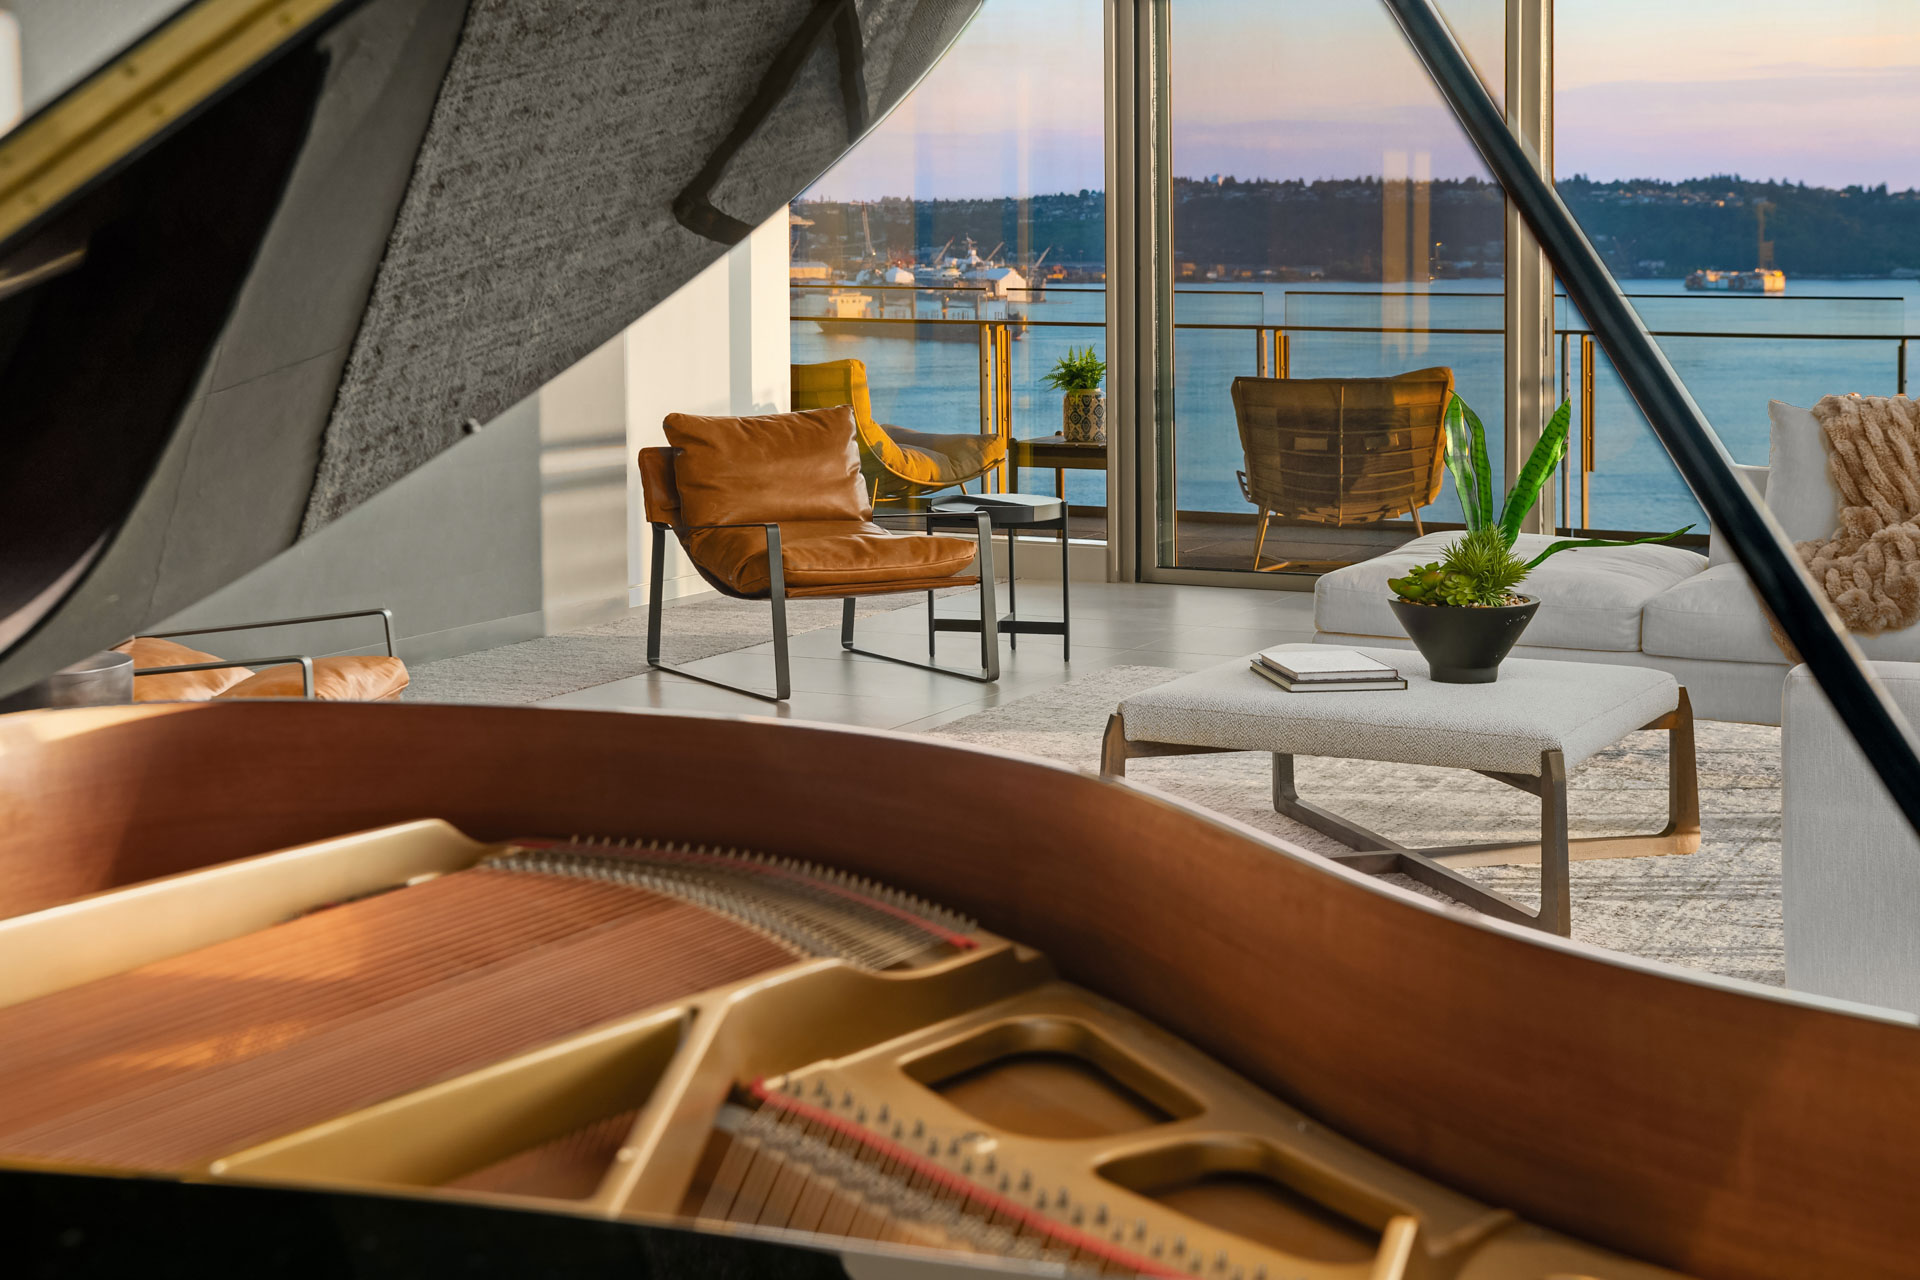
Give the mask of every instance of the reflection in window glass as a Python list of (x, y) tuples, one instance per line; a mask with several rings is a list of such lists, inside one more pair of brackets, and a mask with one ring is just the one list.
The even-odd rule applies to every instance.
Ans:
[[(1310, 572), (1377, 554), (1409, 539), (1416, 527), (1459, 520), (1450, 484), (1427, 504), (1434, 454), (1384, 461), (1400, 442), (1356, 438), (1285, 442), (1282, 452), (1320, 446), (1338, 453), (1343, 490), (1400, 488), (1383, 500), (1395, 515), (1350, 518), (1347, 505), (1307, 499), (1273, 505), (1286, 479), (1246, 474), (1269, 469), (1242, 440), (1230, 394), (1233, 379), (1258, 371), (1298, 378), (1378, 378), (1435, 366), (1452, 368), (1459, 392), (1487, 423), (1498, 470), (1504, 407), (1504, 199), (1384, 7), (1342, 0), (1208, 0), (1175, 5), (1172, 47), (1176, 410), (1173, 436), (1160, 442), (1161, 469), (1171, 469), (1177, 514), (1161, 511), (1161, 564), (1250, 571), (1267, 570)], [(1492, 0), (1457, 0), (1448, 10), (1490, 82), (1500, 75), (1504, 6)], [(1285, 333), (1284, 352), (1272, 350), (1275, 331)]]
[[(957, 44), (889, 118), (793, 204), (793, 362), (799, 364), (854, 358), (865, 363), (876, 420), (920, 432), (975, 433), (1004, 402), (1015, 441), (1062, 435), (1064, 396), (1042, 379), (1070, 349), (1105, 349), (1104, 53), (1100, 0), (987, 0)], [(1105, 537), (1105, 446), (1089, 441), (1072, 450), (1056, 450), (1012, 481), (1012, 487), (1050, 495), (1061, 482), (1077, 513), (1075, 536)], [(1004, 395), (983, 387), (981, 326), (1005, 326), (1007, 358)]]
[[(1912, 330), (1920, 293), (1920, 150), (1913, 131), (1913, 106), (1920, 101), (1920, 9), (1909, 0), (1830, 0), (1817, 6), (1778, 0), (1693, 0), (1683, 5), (1635, 0), (1555, 0), (1555, 156), (1559, 189), (1737, 461), (1767, 462), (1769, 399), (1806, 405), (1833, 393), (1893, 394), (1899, 385), (1899, 336)], [(1609, 529), (1664, 529), (1702, 518), (1698, 507), (1603, 357), (1596, 357), (1590, 511), (1586, 524)]]

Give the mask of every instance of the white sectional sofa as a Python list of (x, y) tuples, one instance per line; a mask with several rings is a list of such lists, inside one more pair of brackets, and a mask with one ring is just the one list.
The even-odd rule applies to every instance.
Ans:
[[(1791, 989), (1920, 1013), (1920, 843), (1805, 666), (1797, 666), (1786, 679), (1782, 741), (1784, 792), (1782, 843), (1782, 889), (1787, 984)], [(1874, 662), (1874, 671), (1904, 714), (1920, 724), (1920, 664)]]
[[(1663, 545), (1579, 549), (1559, 553), (1531, 574), (1521, 589), (1540, 598), (1542, 604), (1512, 656), (1652, 666), (1671, 672), (1688, 690), (1697, 717), (1777, 725), (1789, 659), (1775, 643), (1756, 593), (1718, 538), (1713, 538), (1707, 556)], [(1838, 521), (1817, 424), (1809, 411), (1775, 402), (1770, 407), (1773, 428), (1769, 467), (1740, 467), (1743, 478), (1795, 541), (1827, 537)], [(1411, 648), (1388, 605), (1387, 580), (1439, 557), (1458, 532), (1439, 532), (1416, 539), (1393, 553), (1323, 575), (1315, 588), (1316, 641)], [(1920, 626), (1856, 639), (1867, 658), (1881, 661), (1920, 661)], [(1553, 540), (1545, 535), (1523, 535), (1514, 549), (1528, 559)]]

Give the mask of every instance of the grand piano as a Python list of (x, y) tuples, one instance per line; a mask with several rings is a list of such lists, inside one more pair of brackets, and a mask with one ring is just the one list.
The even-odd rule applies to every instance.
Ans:
[[(1242, 1280), (1624, 1280), (1912, 1276), (1920, 1248), (1920, 1031), (1911, 1020), (1666, 968), (1441, 908), (1228, 821), (1114, 779), (914, 737), (753, 718), (438, 706), (269, 702), (88, 707), (0, 715), (0, 1239), (20, 1275), (912, 1276), (1110, 1274)], [(182, 6), (0, 142), (0, 697), (193, 602), (350, 510), (609, 338), (790, 199), (906, 92), (972, 13), (971, 0), (757, 0), (702, 6), (455, 0), (202, 0)], [(1770, 592), (1765, 525), (1708, 457), (1696, 484)], [(1393, 3), (1471, 129), (1476, 124), (1423, 4)], [(901, 841), (938, 789), (996, 797), (935, 837)], [(1789, 594), (1769, 597), (1825, 679), (1831, 666)]]

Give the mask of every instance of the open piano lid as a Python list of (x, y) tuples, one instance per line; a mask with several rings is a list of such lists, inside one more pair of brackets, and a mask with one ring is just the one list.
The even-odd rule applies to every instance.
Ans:
[(460, 441), (468, 420), (489, 421), (637, 319), (800, 192), (905, 95), (958, 33), (980, 0), (731, 0), (725, 5), (636, 5), (624, 0), (195, 0), (0, 140), (0, 684), (0, 697), (207, 596)]

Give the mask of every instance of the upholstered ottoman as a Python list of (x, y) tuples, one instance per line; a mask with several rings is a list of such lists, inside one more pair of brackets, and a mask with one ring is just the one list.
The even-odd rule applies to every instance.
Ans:
[[(1488, 914), (1566, 934), (1570, 927), (1569, 859), (1693, 853), (1699, 845), (1698, 797), (1692, 716), (1686, 692), (1669, 673), (1641, 667), (1508, 659), (1493, 685), (1453, 685), (1432, 683), (1420, 655), (1409, 650), (1357, 650), (1398, 668), (1409, 684), (1405, 690), (1300, 693), (1283, 691), (1249, 669), (1246, 657), (1209, 668), (1125, 699), (1109, 722), (1102, 755), (1102, 771), (1123, 775), (1129, 758), (1228, 751), (1272, 753), (1274, 809), (1354, 848), (1334, 859), (1363, 872), (1405, 874)], [(1298, 798), (1292, 760), (1297, 754), (1469, 769), (1541, 798), (1541, 840), (1537, 843), (1488, 843), (1416, 851)], [(1567, 771), (1638, 729), (1664, 729), (1669, 735), (1668, 824), (1654, 835), (1568, 839)], [(1534, 860), (1541, 865), (1541, 907), (1534, 912), (1460, 874), (1457, 867)]]

